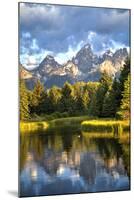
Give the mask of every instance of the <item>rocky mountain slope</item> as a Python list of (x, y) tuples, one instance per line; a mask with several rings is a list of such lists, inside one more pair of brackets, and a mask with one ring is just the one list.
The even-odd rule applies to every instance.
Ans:
[(125, 48), (116, 50), (115, 52), (108, 50), (101, 55), (97, 55), (93, 52), (91, 47), (90, 44), (86, 44), (77, 52), (76, 56), (62, 65), (57, 62), (56, 61), (53, 56), (49, 55), (47, 55), (37, 68), (31, 71), (30, 72), (23, 67), (21, 65), (20, 70), (20, 76), (21, 78), (26, 80), (26, 82), (34, 82), (37, 80), (35, 79), (40, 79), (43, 84), (47, 87), (49, 88), (53, 85), (61, 86), (67, 81), (71, 83), (75, 83), (77, 81), (97, 81), (100, 77), (100, 73), (104, 72), (108, 73), (111, 76), (118, 76), (126, 58), (128, 55), (127, 49)]
[(19, 67), (19, 71), (20, 79), (28, 79), (32, 78), (32, 73), (25, 69), (24, 66), (23, 67), (20, 63)]

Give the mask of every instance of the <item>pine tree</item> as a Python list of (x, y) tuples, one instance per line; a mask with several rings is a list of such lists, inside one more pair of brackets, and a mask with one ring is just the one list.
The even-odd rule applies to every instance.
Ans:
[(100, 80), (100, 84), (97, 91), (96, 96), (96, 113), (98, 117), (103, 117), (103, 107), (105, 96), (107, 92), (111, 86), (112, 82), (112, 78), (106, 73), (103, 73)]
[(40, 114), (42, 111), (42, 102), (44, 101), (44, 97), (46, 96), (43, 84), (38, 80), (36, 84), (32, 93), (32, 99), (31, 97), (30, 107), (31, 113)]
[(60, 111), (63, 112), (70, 112), (68, 113), (73, 114), (74, 110), (74, 105), (73, 107), (74, 101), (74, 91), (72, 85), (67, 82), (66, 81), (62, 89), (61, 93), (62, 95), (60, 101)]
[(28, 99), (29, 97), (28, 96), (28, 92), (25, 86), (24, 80), (23, 82), (21, 79), (20, 84), (20, 120), (28, 120), (30, 117), (29, 107), (29, 103)]
[(97, 102), (97, 92), (93, 94), (89, 105), (89, 115), (94, 116), (98, 116)]
[(126, 58), (124, 65), (119, 78), (120, 84), (120, 86), (121, 94), (124, 89), (124, 83), (127, 78), (128, 78), (128, 74), (130, 73), (130, 58)]
[(49, 102), (50, 106), (49, 104), (50, 110), (50, 112), (55, 112), (59, 111), (59, 104), (61, 97), (61, 89), (55, 86), (54, 86), (49, 90), (48, 94)]
[(121, 73), (119, 79), (119, 90), (120, 90), (118, 94), (119, 103), (119, 107), (118, 108), (120, 107), (122, 98), (123, 98), (122, 94), (124, 90), (124, 83), (127, 78), (129, 73), (130, 73), (130, 58), (126, 58), (124, 65), (121, 71)]
[(90, 103), (89, 93), (87, 89), (85, 90), (84, 91), (82, 96), (83, 110), (85, 112), (87, 112), (89, 108), (89, 101)]
[(102, 115), (105, 117), (115, 117), (117, 110), (119, 106), (119, 97), (118, 95), (120, 91), (119, 88), (119, 83), (116, 78), (115, 78), (113, 82), (111, 89), (110, 87), (106, 94), (104, 100), (103, 104)]
[(126, 119), (128, 119), (130, 116), (130, 74), (128, 74), (128, 78), (125, 80), (124, 85), (124, 91), (122, 93), (122, 97), (121, 104), (118, 114), (121, 118)]
[(122, 117), (122, 112), (119, 111), (121, 111), (121, 107), (123, 95), (125, 83), (126, 79), (127, 81), (128, 76), (130, 73), (130, 59), (128, 56), (128, 59), (127, 57), (124, 65), (121, 71), (121, 73), (119, 79), (119, 90), (117, 94), (116, 93), (116, 97), (118, 100), (118, 105), (116, 115), (118, 117)]
[(77, 94), (77, 95), (75, 99), (75, 108), (76, 112), (82, 113), (83, 112), (84, 113), (88, 111), (89, 105), (89, 95), (87, 90), (85, 90), (81, 93)]

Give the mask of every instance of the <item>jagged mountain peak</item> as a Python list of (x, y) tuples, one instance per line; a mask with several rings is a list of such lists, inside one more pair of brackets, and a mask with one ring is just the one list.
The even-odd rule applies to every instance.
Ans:
[(53, 69), (58, 69), (61, 65), (55, 60), (53, 56), (49, 55), (47, 55), (40, 64), (37, 70), (39, 74), (39, 75), (44, 76), (48, 75)]
[[(42, 61), (36, 69), (32, 70), (32, 74), (34, 78), (40, 79), (47, 87), (51, 87), (54, 84), (59, 85), (58, 81), (59, 82), (61, 87), (63, 82), (63, 85), (65, 81), (70, 81), (68, 82), (73, 83), (80, 80), (81, 81), (95, 81), (99, 80), (100, 76), (101, 73), (105, 71), (106, 72), (110, 75), (115, 77), (117, 73), (120, 73), (120, 71), (128, 54), (127, 49), (125, 48), (119, 49), (114, 52), (113, 52), (109, 49), (108, 49), (101, 55), (96, 55), (92, 49), (90, 44), (88, 43), (82, 47), (72, 59), (63, 64), (62, 65), (58, 63), (52, 55), (47, 55)], [(21, 75), (25, 74), (27, 75), (22, 78), (28, 77), (28, 73), (26, 72)]]
[(79, 54), (84, 52), (85, 53), (90, 54), (88, 53), (93, 53), (92, 50), (91, 45), (88, 43), (86, 44), (80, 49), (76, 55), (77, 56)]
[(126, 56), (127, 58), (128, 54), (127, 48), (121, 48), (117, 50), (116, 50), (113, 56), (115, 58), (116, 58), (119, 57), (117, 58), (121, 57), (125, 57)]
[(52, 55), (47, 55), (40, 64), (41, 65), (50, 64), (51, 65), (52, 64), (54, 66), (59, 66), (60, 64), (56, 61)]
[(93, 52), (90, 44), (88, 43), (86, 44), (81, 48), (73, 59), (72, 58), (73, 63), (77, 65), (80, 71), (82, 71), (84, 73), (88, 71), (93, 67), (93, 63), (97, 63), (98, 57), (96, 57), (96, 56)]
[(51, 55), (47, 55), (45, 59), (50, 60), (54, 60), (54, 57)]
[(106, 60), (110, 60), (111, 62), (114, 54), (110, 49), (108, 49), (102, 54), (101, 59), (102, 59), (101, 62), (105, 61)]
[(91, 45), (88, 43), (87, 43), (81, 48), (83, 49), (87, 49), (91, 50)]

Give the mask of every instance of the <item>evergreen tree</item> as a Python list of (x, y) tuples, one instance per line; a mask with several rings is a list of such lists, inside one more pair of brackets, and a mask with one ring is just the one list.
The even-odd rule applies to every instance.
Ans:
[(117, 110), (119, 106), (120, 101), (119, 96), (119, 91), (120, 93), (119, 87), (119, 83), (116, 78), (115, 78), (113, 82), (111, 89), (110, 87), (106, 94), (104, 100), (103, 104), (102, 115), (105, 117), (115, 117)]
[(43, 84), (38, 80), (36, 84), (32, 93), (32, 96), (30, 106), (31, 113), (40, 114), (41, 114), (42, 110), (42, 104), (46, 95), (45, 92)]
[[(100, 84), (96, 93), (96, 95), (93, 95), (91, 99), (90, 107), (89, 112), (92, 116), (93, 115), (100, 117), (115, 117), (118, 110), (119, 110), (121, 102), (122, 102), (124, 87), (124, 83), (127, 78), (129, 73), (130, 73), (130, 60), (131, 59), (127, 58), (123, 67), (120, 75), (119, 80), (118, 80), (115, 78), (112, 84), (112, 78), (108, 76), (108, 74), (104, 72), (101, 77), (100, 82)], [(112, 87), (110, 86), (112, 85)]]
[(120, 86), (121, 94), (124, 89), (124, 83), (127, 78), (128, 78), (128, 74), (130, 73), (130, 58), (126, 58), (124, 65), (119, 78), (120, 84)]
[(120, 107), (121, 101), (123, 97), (122, 94), (124, 90), (124, 83), (127, 78), (129, 73), (130, 73), (130, 58), (127, 58), (123, 67), (121, 71), (121, 73), (119, 79), (119, 88), (120, 90), (118, 94), (119, 103), (119, 107), (118, 108)]
[(128, 78), (125, 80), (124, 85), (124, 91), (122, 92), (122, 96), (121, 105), (119, 110), (117, 114), (122, 118), (127, 119), (130, 117), (130, 74), (128, 74)]
[(100, 83), (98, 82), (88, 82), (87, 84), (87, 88), (89, 92), (90, 101), (89, 102), (89, 115), (93, 116), (97, 116), (98, 115), (97, 106), (96, 108), (97, 104), (97, 99), (96, 98), (98, 89), (100, 85)]
[(120, 112), (122, 101), (124, 89), (125, 81), (127, 80), (128, 76), (129, 73), (130, 75), (130, 59), (129, 56), (126, 60), (124, 65), (121, 71), (121, 73), (119, 79), (119, 90), (117, 94), (116, 93), (116, 97), (118, 100), (118, 105), (117, 109), (116, 116), (119, 117), (121, 116)]
[(89, 106), (89, 115), (94, 116), (98, 116), (97, 102), (97, 92), (92, 95), (91, 100)]
[(100, 84), (99, 82), (90, 82), (86, 83), (85, 87), (88, 91), (90, 99), (92, 98), (92, 97), (96, 92)]
[(105, 97), (105, 96), (107, 92), (111, 86), (112, 82), (112, 78), (106, 73), (103, 73), (100, 80), (100, 84), (97, 91), (96, 96), (96, 107), (95, 105), (96, 109), (96, 113), (98, 117), (103, 117), (103, 105)]
[(20, 83), (20, 120), (28, 120), (30, 117), (29, 108), (28, 93), (27, 89), (26, 89), (24, 81), (21, 80)]
[(73, 106), (74, 102), (74, 91), (72, 85), (67, 82), (66, 81), (62, 89), (61, 93), (62, 95), (60, 101), (60, 111), (63, 112), (70, 112), (68, 113), (73, 114), (74, 110), (74, 104)]
[(89, 105), (89, 95), (87, 90), (84, 90), (83, 93), (77, 94), (76, 98), (75, 99), (75, 111), (81, 113), (83, 112), (84, 113), (88, 111)]
[(54, 86), (49, 90), (48, 94), (49, 102), (50, 112), (54, 112), (59, 111), (59, 104), (61, 97), (61, 89), (55, 86)]
[(87, 112), (89, 108), (89, 104), (90, 100), (89, 96), (89, 92), (86, 88), (86, 91), (85, 89), (82, 96), (83, 110), (85, 112)]

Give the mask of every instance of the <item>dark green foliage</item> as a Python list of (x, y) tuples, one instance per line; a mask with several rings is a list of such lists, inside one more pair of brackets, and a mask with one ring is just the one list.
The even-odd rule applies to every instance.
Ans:
[(120, 100), (119, 95), (120, 91), (119, 86), (119, 81), (117, 81), (116, 77), (113, 82), (112, 86), (107, 92), (105, 96), (103, 104), (102, 115), (105, 117), (115, 117), (117, 110), (120, 104)]
[(75, 110), (79, 112), (83, 112), (83, 113), (88, 111), (89, 103), (89, 95), (87, 90), (84, 91), (84, 92), (77, 95), (75, 99)]
[(30, 106), (30, 110), (31, 114), (37, 113), (35, 114), (41, 114), (42, 110), (43, 103), (45, 98), (46, 98), (46, 96), (45, 92), (44, 87), (39, 80), (38, 80), (31, 95), (30, 100), (31, 98)]
[(60, 106), (59, 104), (61, 97), (61, 89), (55, 86), (54, 86), (49, 90), (48, 94), (48, 98), (49, 108), (49, 112), (51, 113), (59, 110)]
[(34, 91), (28, 91), (28, 96), (29, 106), (30, 116), (35, 119), (37, 115), (38, 116), (49, 115), (57, 112), (60, 113), (65, 113), (68, 115), (75, 116), (83, 114), (87, 114), (89, 109), (90, 99), (93, 93), (94, 88), (96, 88), (97, 83), (89, 83), (79, 82), (73, 85), (72, 85), (67, 82), (64, 84), (63, 88), (59, 88), (55, 86), (47, 90), (45, 90), (43, 85), (38, 80), (37, 82), (33, 90)]
[(124, 91), (122, 92), (122, 96), (121, 105), (119, 110), (118, 113), (117, 113), (120, 118), (127, 119), (130, 117), (130, 74), (128, 74), (128, 76), (124, 83)]
[(72, 85), (67, 82), (66, 82), (63, 87), (61, 91), (60, 107), (60, 111), (63, 112), (70, 112), (68, 113), (73, 114), (74, 107), (73, 103), (74, 105), (74, 91)]
[(103, 117), (103, 107), (105, 96), (108, 90), (111, 86), (112, 82), (112, 78), (110, 76), (109, 77), (107, 73), (103, 73), (100, 80), (100, 84), (96, 94), (96, 104), (95, 109), (96, 107), (96, 113), (98, 117)]
[(119, 80), (120, 82), (120, 90), (123, 91), (124, 89), (124, 83), (127, 78), (128, 78), (128, 74), (130, 73), (130, 58), (127, 58), (125, 62), (124, 66), (121, 72)]
[(97, 94), (95, 94), (97, 93), (93, 94), (90, 102), (89, 109), (89, 115), (94, 116), (98, 116), (97, 102)]
[(90, 100), (89, 105), (89, 115), (96, 116), (98, 115), (97, 106), (96, 108), (97, 104), (97, 92), (99, 88), (100, 84), (99, 82), (91, 82), (87, 83), (87, 86), (89, 93)]
[[(124, 67), (121, 72), (119, 80), (120, 84), (120, 91), (118, 95), (119, 101), (119, 105), (118, 110), (116, 114), (117, 117), (122, 118), (129, 118), (130, 116), (130, 109), (129, 107), (128, 109), (128, 110), (124, 108), (125, 95), (127, 95), (127, 98), (126, 98), (129, 103), (129, 106), (130, 108), (130, 58), (127, 58), (125, 63), (124, 66)], [(129, 90), (129, 95), (128, 93)]]
[(124, 85), (124, 90), (122, 94), (123, 96), (121, 104), (121, 109), (124, 110), (128, 110), (129, 112), (130, 106), (130, 74), (128, 74), (128, 78), (125, 80)]
[(124, 83), (127, 78), (129, 73), (130, 73), (130, 58), (127, 58), (123, 67), (121, 71), (121, 73), (119, 79), (119, 90), (117, 94), (116, 93), (116, 98), (118, 98), (118, 111), (120, 108), (121, 103), (123, 96), (123, 94), (122, 96), (124, 89)]
[[(100, 80), (100, 84), (97, 91), (95, 95), (92, 96), (90, 105), (89, 112), (90, 114), (99, 117), (114, 117), (121, 115), (121, 110), (123, 110), (122, 106), (123, 104), (122, 99), (124, 99), (127, 94), (126, 90), (127, 90), (125, 85), (129, 85), (125, 82), (127, 80), (129, 72), (130, 72), (130, 61), (131, 60), (127, 59), (121, 72), (120, 76), (118, 80), (115, 78), (112, 84), (112, 79), (105, 73), (103, 73), (101, 78)], [(127, 114), (124, 114), (125, 118), (127, 118), (129, 114), (129, 111), (125, 112)], [(125, 98), (128, 99), (130, 99), (130, 97)]]
[(21, 80), (20, 83), (20, 120), (26, 120), (30, 118), (29, 107), (29, 98), (27, 89), (26, 89), (24, 81)]
[(84, 90), (82, 97), (81, 95), (82, 101), (83, 112), (86, 111), (88, 111), (89, 107), (90, 97), (89, 99), (89, 94), (88, 90)]

